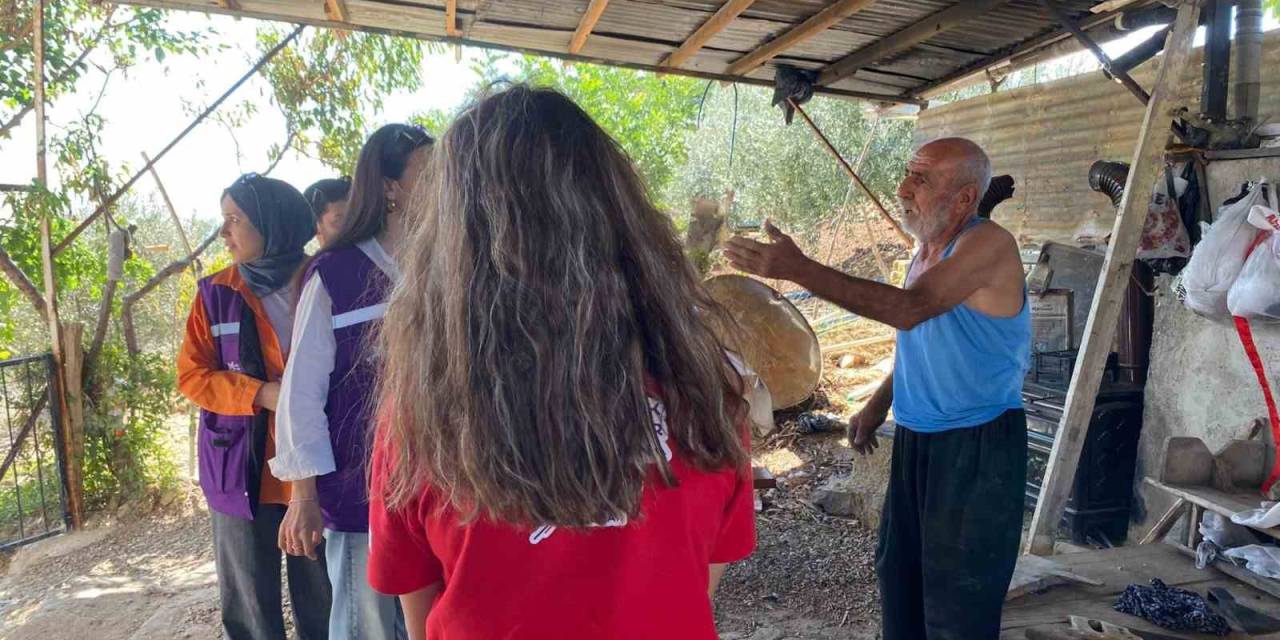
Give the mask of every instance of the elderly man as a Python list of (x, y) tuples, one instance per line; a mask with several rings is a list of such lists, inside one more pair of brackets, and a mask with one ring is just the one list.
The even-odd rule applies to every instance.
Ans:
[(724, 251), (733, 264), (745, 272), (791, 281), (852, 312), (889, 325), (898, 330), (894, 370), (862, 410), (849, 421), (848, 436), (853, 447), (865, 455), (876, 447), (875, 430), (885, 421), (891, 405), (896, 422), (890, 478), (879, 536), (877, 559), (885, 640), (978, 640), (998, 638), (1003, 600), (1014, 568), (1021, 531), (1026, 470), (1026, 424), (1019, 392), (1029, 363), (1030, 325), (1023, 270), (1014, 237), (1002, 227), (976, 214), (992, 175), (989, 160), (980, 147), (967, 139), (944, 138), (926, 144), (913, 155), (898, 189), (904, 225), (920, 244), (902, 288), (846, 275), (807, 258), (791, 239), (766, 222), (771, 244), (734, 237)]

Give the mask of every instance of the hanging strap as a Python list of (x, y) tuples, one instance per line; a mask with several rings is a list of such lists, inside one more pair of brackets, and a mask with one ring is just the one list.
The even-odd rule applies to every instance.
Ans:
[[(1272, 487), (1280, 477), (1280, 416), (1261, 357), (1256, 346), (1248, 319), (1240, 316), (1234, 316), (1234, 323), (1240, 340), (1261, 387), (1268, 412), (1273, 440), (1277, 447), (1277, 455), (1272, 469), (1262, 487), (1262, 494), (1268, 495)], [(1261, 230), (1246, 250), (1246, 259), (1271, 234)]]

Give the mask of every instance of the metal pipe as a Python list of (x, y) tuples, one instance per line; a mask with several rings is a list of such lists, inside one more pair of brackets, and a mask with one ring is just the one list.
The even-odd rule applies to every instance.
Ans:
[(1208, 21), (1205, 37), (1202, 93), (1200, 110), (1203, 117), (1210, 122), (1221, 123), (1226, 119), (1231, 49), (1231, 19), (1233, 2), (1229, 0), (1210, 0), (1204, 8)]
[(1261, 0), (1238, 0), (1236, 16), (1236, 44), (1237, 52), (1236, 79), (1234, 83), (1234, 98), (1235, 116), (1238, 120), (1257, 121), (1261, 81), (1260, 63), (1262, 55), (1262, 16), (1263, 12)]

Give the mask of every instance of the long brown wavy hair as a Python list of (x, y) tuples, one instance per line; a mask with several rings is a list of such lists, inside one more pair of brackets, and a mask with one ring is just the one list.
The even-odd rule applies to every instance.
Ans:
[(578, 528), (638, 514), (643, 485), (652, 468), (668, 486), (675, 483), (652, 420), (645, 387), (651, 383), (666, 407), (669, 435), (683, 459), (701, 469), (746, 468), (743, 386), (707, 322), (726, 316), (700, 285), (667, 217), (651, 203), (639, 175), (621, 148), (574, 103), (556, 91), (516, 86), (482, 99), (458, 117), (437, 146), (431, 166), (414, 199), (410, 235), (401, 246), (402, 279), (391, 296), (381, 333), (383, 436), (393, 457), (383, 496), (392, 508), (402, 506), (428, 487), (467, 521), (487, 517), (514, 524)]

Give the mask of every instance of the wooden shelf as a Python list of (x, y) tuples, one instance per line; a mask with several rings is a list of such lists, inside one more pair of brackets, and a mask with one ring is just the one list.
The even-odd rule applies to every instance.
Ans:
[[(1183, 499), (1192, 504), (1228, 517), (1236, 513), (1261, 507), (1261, 496), (1253, 493), (1226, 493), (1210, 487), (1166, 484), (1147, 477), (1144, 482), (1153, 487), (1166, 492), (1175, 497)], [(1265, 528), (1249, 527), (1254, 530), (1269, 536), (1280, 541), (1280, 527)]]

